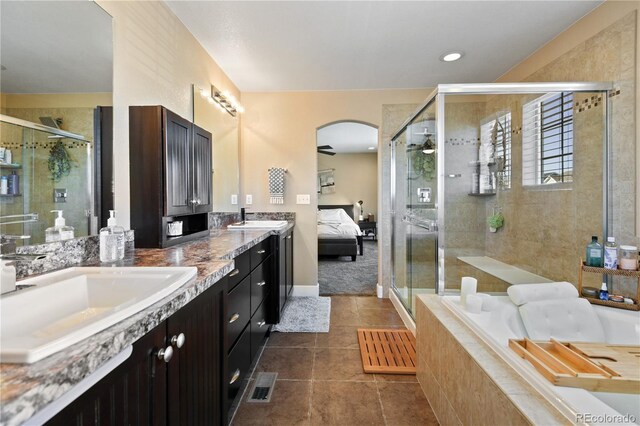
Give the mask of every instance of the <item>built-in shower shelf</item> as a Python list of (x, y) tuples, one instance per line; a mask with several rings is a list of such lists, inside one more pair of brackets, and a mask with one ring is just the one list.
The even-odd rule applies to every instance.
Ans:
[(476, 196), (481, 197), (492, 196), (496, 195), (495, 191), (494, 193), (468, 193), (469, 196)]
[(0, 194), (0, 197), (3, 198), (22, 197), (22, 194)]
[(0, 169), (21, 169), (22, 167), (22, 165), (21, 164), (13, 163), (8, 164), (4, 163), (0, 163)]

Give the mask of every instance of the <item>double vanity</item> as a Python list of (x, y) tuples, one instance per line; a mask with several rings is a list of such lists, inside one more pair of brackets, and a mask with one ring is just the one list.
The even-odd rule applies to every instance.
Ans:
[(248, 378), (249, 371), (268, 335), (271, 325), (278, 322), (292, 288), (293, 222), (273, 222), (266, 228), (253, 224), (226, 229), (212, 229), (210, 236), (169, 248), (137, 249), (113, 267), (89, 264), (19, 281), (18, 286), (26, 284), (33, 286), (2, 297), (2, 319), (0, 379), (0, 423), (10, 425), (50, 422), (54, 424), (95, 424), (113, 420), (119, 424), (227, 424), (233, 406)]

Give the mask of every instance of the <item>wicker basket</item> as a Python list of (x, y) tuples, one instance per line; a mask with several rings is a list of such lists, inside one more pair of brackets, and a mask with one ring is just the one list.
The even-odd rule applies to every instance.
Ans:
[[(621, 309), (636, 311), (640, 311), (640, 307), (639, 303), (640, 297), (640, 271), (634, 271), (619, 269), (608, 269), (600, 267), (586, 266), (581, 258), (579, 273), (578, 290), (580, 297), (587, 299), (590, 303), (600, 305)], [(637, 294), (633, 305), (619, 302), (605, 301), (595, 298), (582, 296), (582, 278), (583, 272), (617, 276), (621, 276), (637, 278), (638, 282), (636, 290)]]

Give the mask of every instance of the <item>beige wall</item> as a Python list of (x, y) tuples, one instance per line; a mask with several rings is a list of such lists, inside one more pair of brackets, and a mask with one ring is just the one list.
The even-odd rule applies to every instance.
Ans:
[(334, 169), (335, 193), (329, 194), (318, 194), (318, 204), (354, 204), (359, 200), (363, 200), (364, 215), (371, 213), (377, 217), (378, 158), (377, 153), (355, 153), (351, 154), (338, 154), (334, 156), (318, 155), (318, 170)]
[(192, 84), (207, 88), (211, 83), (222, 90), (228, 90), (236, 99), (240, 97), (239, 91), (194, 37), (162, 1), (116, 1), (96, 0), (113, 17), (114, 39), (114, 81), (113, 88), (115, 180), (115, 207), (119, 212), (119, 223), (128, 228), (130, 221), (129, 178), (129, 124), (128, 107), (134, 105), (162, 105), (188, 119), (192, 119)]
[(71, 93), (49, 94), (3, 94), (0, 97), (0, 107), (7, 108), (94, 108), (97, 106), (108, 106), (112, 105), (112, 94), (108, 92), (98, 92), (96, 93)]
[[(316, 129), (326, 124), (345, 120), (362, 121), (380, 128), (383, 104), (421, 103), (429, 93), (429, 89), (411, 90), (343, 91), (259, 93), (242, 93), (241, 102), (246, 110), (241, 122), (241, 193), (253, 195), (253, 209), (257, 211), (292, 211), (296, 213), (296, 230), (295, 239), (296, 249), (294, 271), (296, 285), (317, 285), (317, 234), (316, 211), (318, 200), (316, 192), (317, 167), (316, 152)], [(268, 205), (267, 169), (273, 166), (287, 168), (285, 201), (284, 205)], [(296, 194), (311, 194), (311, 205), (295, 205)]]
[[(627, 36), (635, 37), (635, 60), (627, 65), (635, 67), (635, 100), (634, 104), (635, 110), (625, 112), (635, 118), (635, 122), (640, 123), (640, 74), (637, 69), (640, 58), (640, 1), (617, 1), (609, 0), (577, 22), (544, 46), (496, 80), (498, 82), (523, 81), (542, 68), (557, 60), (570, 51), (602, 31), (610, 27), (627, 15), (635, 11), (636, 30)], [(640, 233), (640, 186), (638, 182), (640, 174), (640, 151), (638, 147), (640, 139), (640, 126), (635, 125), (635, 152), (636, 164), (635, 189), (636, 193), (635, 214), (635, 233), (637, 237)], [(574, 80), (580, 77), (573, 73), (570, 77)]]

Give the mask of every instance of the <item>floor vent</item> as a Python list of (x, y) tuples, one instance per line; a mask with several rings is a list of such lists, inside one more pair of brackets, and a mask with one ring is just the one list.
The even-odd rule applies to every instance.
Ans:
[(247, 402), (266, 403), (270, 402), (276, 380), (278, 373), (262, 372), (257, 374), (255, 381), (251, 389)]

